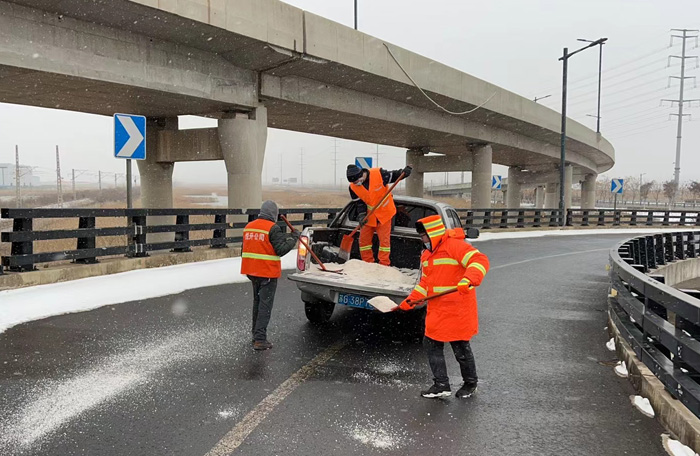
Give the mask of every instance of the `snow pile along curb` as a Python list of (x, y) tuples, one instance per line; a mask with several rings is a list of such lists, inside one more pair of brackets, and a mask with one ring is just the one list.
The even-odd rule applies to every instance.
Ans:
[[(142, 270), (137, 270), (105, 276), (100, 276), (59, 283), (12, 290), (0, 291), (0, 332), (18, 324), (52, 316), (91, 310), (107, 305), (147, 299), (180, 293), (186, 290), (232, 283), (240, 283), (249, 280), (240, 273), (241, 257), (231, 258)], [(297, 251), (293, 250), (282, 259), (282, 269), (295, 269)]]

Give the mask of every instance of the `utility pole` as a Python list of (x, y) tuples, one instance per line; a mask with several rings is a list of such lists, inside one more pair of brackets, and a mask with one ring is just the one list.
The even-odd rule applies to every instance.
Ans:
[(304, 150), (302, 147), (300, 150), (300, 186), (304, 187), (303, 186), (303, 166), (304, 168), (303, 160), (303, 156)]
[(98, 186), (100, 194), (101, 194), (102, 188), (102, 182), (101, 175), (101, 171), (98, 170)]
[(118, 185), (118, 176), (116, 172), (114, 175), (114, 188), (117, 189)]
[(77, 198), (76, 191), (76, 180), (75, 169), (72, 169), (72, 184), (73, 200), (74, 202)]
[(334, 189), (337, 185), (338, 187), (337, 172), (337, 161), (338, 163), (337, 154), (337, 149), (338, 147), (337, 142), (337, 138), (334, 138), (334, 151), (333, 160), (332, 160), (334, 164), (334, 178), (333, 187)]
[(59, 207), (62, 208), (63, 206), (62, 181), (61, 176), (60, 161), (59, 148), (56, 144), (56, 162), (57, 184), (57, 202)]
[(16, 145), (15, 150), (16, 159), (15, 172), (15, 176), (16, 198), (16, 207), (19, 208), (21, 207), (21, 193), (20, 186), (21, 188), (20, 173), (20, 164), (19, 158), (18, 145)]
[(678, 103), (678, 114), (669, 114), (678, 117), (675, 166), (674, 171), (674, 183), (675, 187), (674, 194), (678, 191), (680, 182), (680, 164), (681, 154), (683, 117), (690, 114), (684, 114), (684, 103), (690, 103), (694, 101), (700, 101), (699, 99), (688, 100), (684, 100), (685, 79), (694, 79), (694, 76), (685, 76), (685, 63), (686, 59), (695, 58), (697, 63), (698, 56), (686, 56), (686, 41), (691, 38), (695, 39), (696, 47), (698, 42), (698, 30), (684, 29), (673, 29), (671, 31), (682, 32), (682, 35), (671, 35), (671, 43), (673, 43), (673, 38), (678, 38), (682, 39), (682, 52), (681, 56), (669, 55), (669, 66), (672, 58), (677, 58), (681, 60), (681, 72), (680, 76), (671, 76), (670, 78), (680, 79), (680, 86), (679, 97), (677, 100), (663, 99), (662, 101), (669, 101), (673, 107), (673, 103)]

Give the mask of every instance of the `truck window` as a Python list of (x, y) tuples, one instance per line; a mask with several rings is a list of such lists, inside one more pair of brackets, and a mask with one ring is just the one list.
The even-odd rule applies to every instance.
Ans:
[(452, 228), (461, 228), (462, 226), (459, 216), (456, 211), (450, 209), (450, 210), (447, 211), (448, 216), (451, 220)]

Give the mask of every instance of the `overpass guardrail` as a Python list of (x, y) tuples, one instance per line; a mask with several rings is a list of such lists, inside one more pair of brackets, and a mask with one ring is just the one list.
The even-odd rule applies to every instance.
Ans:
[[(0, 273), (6, 270), (18, 272), (34, 270), (37, 264), (70, 260), (77, 263), (95, 263), (99, 257), (122, 255), (129, 257), (147, 257), (149, 251), (170, 249), (174, 252), (187, 252), (196, 246), (208, 246), (212, 248), (225, 248), (228, 244), (241, 243), (241, 235), (229, 236), (226, 230), (243, 228), (247, 222), (227, 223), (227, 216), (246, 216), (248, 221), (256, 218), (259, 210), (223, 209), (202, 208), (198, 209), (0, 209), (1, 219), (12, 219), (12, 231), (4, 232), (0, 235), (0, 243), (11, 243), (10, 255), (1, 256)], [(655, 226), (687, 225), (700, 226), (700, 214), (696, 211), (601, 210), (569, 209), (566, 213), (566, 226)], [(560, 225), (560, 211), (556, 209), (456, 209), (465, 226), (488, 229), (555, 227)], [(287, 216), (295, 226), (327, 225), (342, 208), (281, 208), (280, 213)], [(34, 230), (34, 221), (38, 219), (77, 219), (77, 229)], [(46, 244), (34, 244), (52, 240), (76, 242), (74, 249), (47, 251)], [(174, 233), (174, 242), (147, 242), (147, 235), (154, 233)], [(175, 224), (147, 224), (147, 217), (174, 216)], [(127, 238), (119, 244), (102, 242), (98, 247), (97, 238), (121, 236)], [(211, 231), (211, 235), (198, 235), (196, 240), (190, 238), (190, 233)], [(106, 219), (119, 219), (118, 223), (101, 223)], [(200, 217), (200, 223), (191, 223), (190, 217)], [(281, 229), (286, 229), (280, 221)]]
[[(0, 275), (4, 269), (18, 272), (34, 270), (36, 264), (70, 260), (74, 262), (88, 264), (98, 262), (98, 257), (121, 255), (129, 257), (146, 257), (150, 251), (169, 249), (174, 252), (189, 252), (193, 246), (208, 246), (212, 248), (226, 248), (228, 244), (242, 242), (242, 235), (228, 236), (227, 230), (244, 228), (247, 223), (257, 217), (259, 210), (224, 209), (19, 209), (0, 209), (0, 216), (4, 219), (13, 219), (13, 231), (0, 233), (0, 242), (11, 243), (11, 255), (2, 257)], [(292, 225), (304, 227), (315, 225), (327, 225), (335, 216), (340, 208), (280, 208), (279, 213), (288, 217)], [(77, 219), (78, 229), (33, 230), (33, 226), (36, 219)], [(76, 249), (34, 253), (34, 244), (39, 241), (76, 239)], [(120, 245), (97, 247), (97, 238), (126, 235), (126, 242)], [(174, 233), (174, 241), (147, 243), (147, 235), (153, 233)], [(148, 217), (160, 217), (164, 216), (175, 217), (175, 224), (147, 224)], [(118, 226), (97, 228), (97, 220), (120, 218)], [(211, 231), (211, 235), (198, 239), (190, 239), (190, 234), (197, 231)], [(245, 216), (248, 220), (232, 223), (227, 223), (227, 216)], [(189, 223), (192, 216), (205, 216), (208, 220), (203, 223)], [(286, 232), (287, 227), (283, 222), (278, 222), (281, 229)]]
[(622, 336), (633, 349), (638, 359), (644, 363), (665, 386), (669, 393), (700, 418), (700, 292), (692, 290), (679, 290), (666, 284), (664, 275), (660, 273), (659, 268), (677, 261), (700, 257), (700, 232), (678, 231), (636, 237), (620, 243), (610, 251), (610, 263), (611, 293), (609, 299), (609, 315)]

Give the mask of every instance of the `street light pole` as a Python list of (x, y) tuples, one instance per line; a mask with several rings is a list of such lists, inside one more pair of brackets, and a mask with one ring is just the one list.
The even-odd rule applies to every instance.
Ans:
[(640, 206), (642, 206), (642, 177), (647, 173), (640, 173), (639, 187), (640, 197)]
[(354, 29), (357, 30), (358, 28), (358, 11), (357, 0), (354, 0)]
[(597, 42), (601, 40), (595, 41), (584, 39), (578, 39), (578, 41), (586, 42), (591, 43), (597, 43), (600, 45), (599, 52), (599, 62), (598, 83), (597, 106), (597, 128), (596, 132), (600, 134), (601, 104), (601, 97), (602, 75), (602, 63), (603, 47), (604, 41), (598, 43)]
[(564, 226), (565, 222), (565, 177), (566, 155), (566, 126), (567, 88), (568, 66), (568, 59), (574, 55), (584, 50), (605, 42), (608, 38), (600, 38), (586, 46), (570, 53), (568, 52), (568, 48), (564, 48), (562, 57), (558, 58), (563, 62), (562, 103), (561, 134), (560, 169), (560, 198), (559, 202), (560, 220), (560, 226)]

